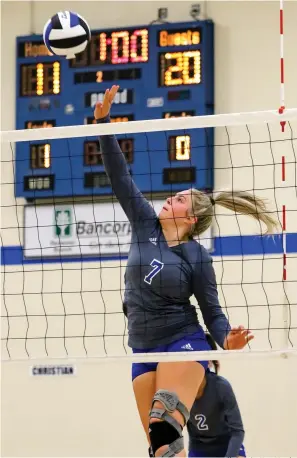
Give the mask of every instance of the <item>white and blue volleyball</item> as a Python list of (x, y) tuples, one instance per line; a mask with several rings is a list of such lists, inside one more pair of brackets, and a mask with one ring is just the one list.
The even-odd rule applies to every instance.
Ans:
[(62, 12), (59, 12), (52, 17), (44, 26), (43, 35), (44, 42), (50, 53), (59, 56), (63, 56), (69, 59), (75, 58), (76, 55), (84, 51), (91, 37), (90, 29), (86, 21), (78, 14), (73, 12), (66, 11)]

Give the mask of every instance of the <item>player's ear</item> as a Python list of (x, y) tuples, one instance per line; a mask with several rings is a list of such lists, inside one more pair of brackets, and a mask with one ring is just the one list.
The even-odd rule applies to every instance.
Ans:
[(187, 216), (187, 222), (191, 225), (193, 225), (197, 223), (198, 219), (197, 217), (193, 216)]

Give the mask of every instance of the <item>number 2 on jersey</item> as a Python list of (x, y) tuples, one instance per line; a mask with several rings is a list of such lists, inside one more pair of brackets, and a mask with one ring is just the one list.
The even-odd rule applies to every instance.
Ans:
[(202, 414), (199, 414), (195, 416), (195, 420), (197, 421), (197, 429), (203, 431), (204, 429), (204, 431), (209, 429), (208, 425), (206, 423), (206, 416)]
[(144, 280), (147, 284), (151, 285), (153, 278), (161, 271), (164, 266), (164, 263), (161, 262), (156, 259), (152, 259), (154, 260), (149, 264), (153, 267), (153, 269), (149, 274), (145, 276)]

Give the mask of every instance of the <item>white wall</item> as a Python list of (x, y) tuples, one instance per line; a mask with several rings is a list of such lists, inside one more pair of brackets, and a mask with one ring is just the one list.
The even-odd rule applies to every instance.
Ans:
[[(75, 362), (78, 372), (75, 378), (33, 378), (28, 375), (30, 364), (13, 362), (2, 365), (2, 455), (7, 456), (145, 456), (147, 448), (138, 418), (130, 381), (130, 365), (125, 363), (100, 364), (83, 359)], [(55, 264), (2, 267), (2, 284), (5, 292), (2, 315), (21, 315), (9, 321), (11, 337), (43, 337), (38, 340), (28, 340), (28, 350), (31, 356), (44, 358), (45, 313), (66, 313), (66, 335), (73, 336), (87, 334), (104, 336), (107, 354), (124, 354), (123, 339), (124, 321), (120, 311), (120, 279), (123, 274), (124, 263), (115, 263)], [(215, 79), (216, 113), (277, 109), (279, 104), (279, 2), (210, 2), (203, 6), (203, 12), (215, 22), (216, 81)], [(297, 456), (295, 425), (297, 421), (297, 364), (288, 360), (265, 360), (233, 363), (225, 361), (222, 371), (233, 383), (243, 415), (247, 433), (245, 442), (249, 456)], [(282, 282), (282, 257), (277, 255), (272, 257), (232, 258), (214, 259), (222, 306), (226, 306), (232, 324), (242, 323), (256, 329), (252, 348), (280, 348), (284, 345), (282, 329), (273, 329), (268, 336), (267, 328), (283, 327), (284, 286)], [(252, 147), (252, 157), (248, 146), (234, 146), (230, 149), (222, 146), (216, 150), (216, 189), (225, 188), (258, 189), (258, 194), (269, 199), (273, 210), (278, 209), (285, 203), (288, 209), (287, 231), (297, 233), (297, 197), (295, 189), (296, 158), (291, 142), (274, 143), (272, 155), (266, 128), (254, 127), (251, 132), (253, 141), (267, 141)], [(15, 37), (33, 32), (40, 33), (46, 20), (55, 12), (70, 7), (70, 2), (9, 2), (1, 2), (1, 100), (2, 130), (15, 129)], [(87, 18), (92, 28), (145, 24), (155, 19), (158, 6), (168, 6), (171, 21), (189, 20), (189, 2), (100, 2), (71, 2), (71, 7)], [(297, 31), (297, 3), (286, 1), (285, 6), (285, 47), (286, 107), (297, 107), (297, 72), (296, 53)], [(15, 202), (12, 185), (2, 186), (1, 206), (3, 246), (22, 244), (23, 201)], [(84, 356), (84, 343), (90, 356), (104, 354), (103, 337), (67, 339), (66, 346), (70, 357)], [(244, 217), (239, 220), (240, 229), (236, 217), (219, 215), (220, 235), (250, 234), (260, 229)], [(293, 254), (288, 258), (288, 278), (286, 293), (290, 303), (291, 327), (297, 326), (296, 288), (297, 282), (297, 256)], [(2, 181), (14, 183), (10, 148), (3, 147), (1, 168)], [(64, 318), (48, 318), (48, 335), (59, 337), (64, 335)], [(47, 348), (50, 356), (65, 357), (63, 339), (48, 339)], [(13, 358), (25, 356), (24, 340), (12, 340), (7, 344)], [(230, 129), (231, 144), (248, 140), (246, 128)], [(280, 162), (282, 154), (287, 157), (287, 181), (282, 184), (280, 166), (273, 164)], [(272, 131), (272, 138), (289, 138), (289, 130), (281, 137), (278, 125)], [(217, 143), (226, 144), (226, 134), (222, 128), (217, 134)], [(290, 340), (297, 346), (297, 329), (291, 329)], [(90, 314), (104, 312), (104, 303), (108, 309), (104, 326), (103, 317)], [(2, 322), (2, 336), (7, 336), (7, 322), (6, 318)], [(82, 313), (84, 305), (86, 317), (71, 317), (69, 313)], [(25, 306), (28, 314), (40, 314), (26, 321)], [(6, 358), (6, 342), (2, 341), (2, 351)], [(255, 167), (233, 168), (254, 163)], [(297, 127), (296, 122), (293, 126), (296, 139)]]

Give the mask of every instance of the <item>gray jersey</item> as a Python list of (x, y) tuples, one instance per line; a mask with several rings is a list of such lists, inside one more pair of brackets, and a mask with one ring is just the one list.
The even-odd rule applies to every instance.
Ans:
[[(160, 222), (154, 210), (150, 204), (144, 197), (134, 182), (128, 170), (124, 156), (121, 151), (115, 136), (107, 135), (100, 137), (100, 144), (104, 165), (115, 195), (130, 221), (132, 229), (131, 245), (125, 275), (125, 303), (127, 311), (129, 336), (128, 345), (137, 349), (149, 349), (161, 345), (169, 344), (199, 330), (196, 309), (190, 302), (190, 297), (194, 294), (198, 302), (206, 326), (218, 344), (222, 346), (226, 335), (230, 331), (230, 326), (218, 302), (218, 296), (215, 276), (211, 258), (206, 250), (194, 240), (174, 247), (169, 247), (163, 234)], [(98, 122), (110, 122), (108, 117)]]
[(226, 379), (211, 372), (206, 372), (206, 379), (207, 382), (202, 397), (196, 400), (191, 410), (190, 418), (187, 425), (189, 436), (189, 449), (207, 453), (207, 456), (218, 456), (237, 457), (244, 438), (244, 430), (238, 405), (232, 388), (230, 384)]

